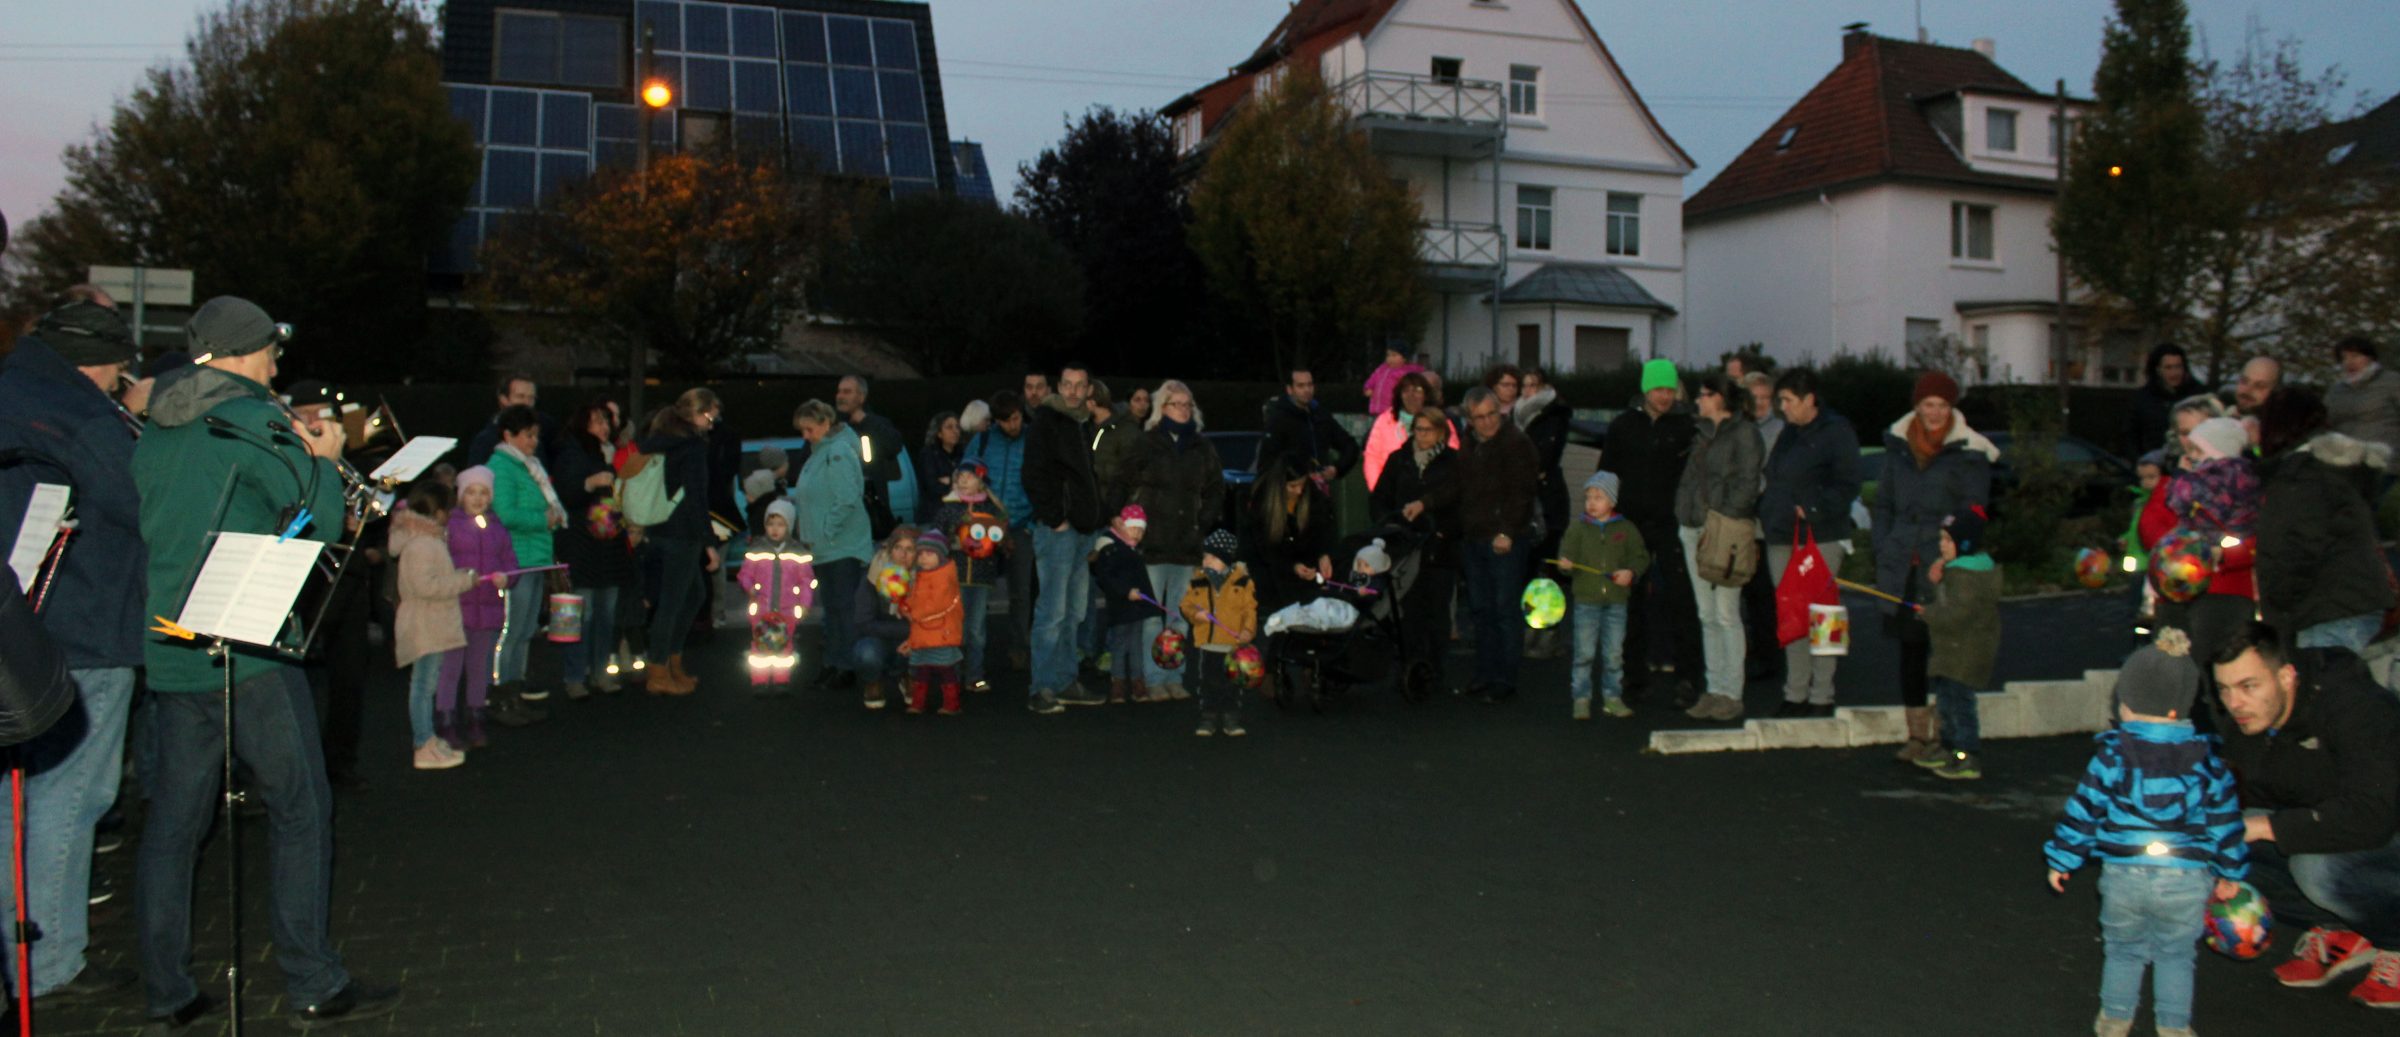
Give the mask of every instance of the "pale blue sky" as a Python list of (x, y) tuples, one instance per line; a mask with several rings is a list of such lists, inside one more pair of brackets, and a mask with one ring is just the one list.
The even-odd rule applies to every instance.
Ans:
[[(952, 136), (983, 141), (1005, 196), (1018, 166), (1057, 138), (1063, 118), (1098, 103), (1140, 109), (1159, 106), (1250, 53), (1286, 7), (1286, 0), (935, 0), (935, 20)], [(1583, 0), (1585, 12), (1663, 123), (1700, 165), (1684, 189), (1694, 192), (1839, 59), (1839, 25), (1866, 19), (1879, 34), (1913, 36), (1917, 0)], [(0, 105), (0, 211), (19, 224), (45, 205), (61, 184), (60, 148), (85, 138), (150, 63), (174, 57), (206, 0), (0, 0), (0, 75), (6, 75), (9, 104)], [(2307, 0), (2279, 5), (2248, 0), (2191, 0), (2196, 32), (2218, 55), (2237, 50), (2253, 18), (2272, 36), (2297, 36), (2311, 66), (2339, 65), (2355, 91), (2383, 98), (2400, 91), (2400, 21), (2393, 0)], [(1975, 37), (1994, 37), (2000, 64), (2040, 89), (2063, 76), (2076, 93), (2088, 93), (2102, 22), (2113, 7), (2104, 0), (1921, 0), (1926, 27), (1937, 42), (1964, 45)]]

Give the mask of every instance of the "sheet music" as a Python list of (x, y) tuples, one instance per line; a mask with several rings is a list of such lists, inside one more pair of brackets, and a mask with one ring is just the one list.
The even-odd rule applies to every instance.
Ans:
[(197, 633), (243, 643), (271, 647), (279, 635), (323, 545), (312, 540), (283, 540), (271, 535), (219, 532), (184, 604), (178, 624)]
[(38, 483), (33, 490), (9, 557), (9, 563), (26, 594), (33, 595), (35, 580), (43, 559), (54, 541), (58, 527), (64, 518), (70, 497), (69, 487), (60, 484)]
[(407, 480), (414, 479), (458, 444), (456, 438), (423, 436), (411, 440), (368, 475), (369, 479), (377, 482), (387, 479)]

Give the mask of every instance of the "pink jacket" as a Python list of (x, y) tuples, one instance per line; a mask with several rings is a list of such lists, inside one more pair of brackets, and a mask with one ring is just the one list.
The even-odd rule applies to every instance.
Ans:
[(795, 609), (813, 606), (815, 577), (809, 554), (798, 544), (789, 540), (778, 543), (759, 539), (750, 543), (736, 577), (755, 607), (754, 615), (777, 613), (792, 615)]
[[(1394, 412), (1389, 410), (1375, 417), (1365, 446), (1363, 472), (1370, 492), (1374, 489), (1390, 456), (1401, 450), (1409, 448), (1411, 437)], [(1460, 449), (1460, 441), (1453, 423), (1448, 444), (1452, 451)]]
[(1411, 372), (1424, 372), (1424, 367), (1411, 363), (1396, 367), (1386, 364), (1378, 365), (1366, 380), (1365, 387), (1369, 400), (1369, 413), (1373, 416), (1379, 416), (1391, 410), (1399, 380)]

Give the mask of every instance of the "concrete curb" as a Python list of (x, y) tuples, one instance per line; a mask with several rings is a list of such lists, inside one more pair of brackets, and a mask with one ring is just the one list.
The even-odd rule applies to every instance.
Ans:
[[(1902, 709), (1898, 706), (1838, 707), (1833, 717), (1797, 719), (1761, 718), (1748, 720), (1739, 728), (1674, 729), (1653, 731), (1647, 750), (1661, 754), (1677, 754), (1807, 748), (1842, 748), (1900, 743), (1907, 737)], [(1981, 735), (1985, 738), (2043, 737), (2103, 731), (2109, 723), (2116, 670), (2093, 670), (2078, 679), (2009, 682), (2001, 691), (1978, 694)]]

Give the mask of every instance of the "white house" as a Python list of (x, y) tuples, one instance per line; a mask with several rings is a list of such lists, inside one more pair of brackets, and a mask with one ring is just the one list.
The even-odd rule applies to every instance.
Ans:
[[(2055, 198), (2059, 134), (2057, 98), (2028, 86), (1995, 64), (1991, 40), (1962, 48), (1877, 37), (1855, 27), (1843, 34), (1841, 63), (1683, 207), (1690, 278), (1687, 318), (1691, 351), (1704, 359), (1756, 342), (1781, 362), (1822, 361), (1838, 353), (1882, 353), (1901, 361), (1946, 336), (1985, 355), (1976, 381), (2052, 381), (2058, 266), (2048, 226)], [(2142, 361), (2127, 343), (2075, 346), (2067, 377), (2092, 384), (2136, 384)], [(2085, 102), (2068, 101), (2069, 130)]]
[(1568, 371), (1602, 369), (1653, 356), (1682, 358), (1684, 281), (1681, 182), (1695, 165), (1655, 119), (1573, 0), (1298, 0), (1257, 51), (1225, 77), (1163, 108), (1184, 154), (1198, 154), (1247, 101), (1297, 63), (1311, 63), (1352, 112), (1392, 171), (1415, 192), (1425, 221), (1419, 250), (1441, 299), (1418, 344), (1444, 370), (1464, 373), (1501, 360)]

